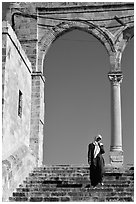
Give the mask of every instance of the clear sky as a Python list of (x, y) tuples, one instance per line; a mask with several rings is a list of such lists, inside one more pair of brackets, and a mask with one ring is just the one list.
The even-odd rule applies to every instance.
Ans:
[[(110, 82), (107, 75), (110, 70), (109, 58), (106, 50), (102, 44), (93, 36), (85, 32), (77, 30), (74, 30), (63, 35), (53, 43), (48, 52), (45, 59), (44, 73), (46, 77), (45, 93), (46, 111), (45, 115), (46, 125), (44, 132), (44, 162), (50, 164), (87, 164), (87, 148), (89, 143), (93, 141), (94, 136), (99, 133), (102, 134), (106, 153), (104, 156), (107, 164), (109, 161), (109, 152), (111, 135), (110, 128), (111, 130), (110, 107)], [(132, 39), (129, 43), (124, 52), (122, 60), (122, 69), (124, 77), (121, 87), (122, 97), (122, 117), (123, 139), (124, 160), (125, 164), (129, 164), (133, 163), (134, 129), (133, 110), (134, 102), (133, 90), (134, 60), (134, 48), (133, 44), (134, 42)]]
[[(44, 164), (87, 164), (87, 151), (88, 145), (98, 133), (102, 134), (104, 146), (106, 152), (104, 157), (107, 164), (109, 161), (109, 154), (111, 134), (110, 129), (110, 82), (107, 75), (110, 70), (109, 57), (104, 47), (96, 38), (89, 34), (79, 30), (75, 30), (65, 34), (56, 40), (51, 46), (46, 56), (44, 66), (44, 73), (46, 76), (45, 95), (46, 109), (45, 116), (46, 126), (44, 129)], [(124, 77), (121, 87), (122, 99), (122, 119), (123, 139), (124, 161), (125, 164), (132, 164), (134, 157), (134, 40), (131, 40), (125, 49), (122, 60), (122, 69)], [(7, 7), (9, 6), (8, 1), (2, 11), (4, 20)]]

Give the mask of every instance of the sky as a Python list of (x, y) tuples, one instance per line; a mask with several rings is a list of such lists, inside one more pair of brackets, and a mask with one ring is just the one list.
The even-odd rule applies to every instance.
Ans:
[[(44, 75), (46, 76), (45, 93), (45, 102), (46, 104), (45, 119), (46, 126), (44, 128), (44, 164), (64, 164), (87, 165), (87, 156), (88, 144), (93, 141), (94, 136), (101, 134), (103, 138), (102, 142), (103, 142), (105, 150), (104, 158), (106, 163), (109, 163), (109, 155), (111, 134), (110, 103), (110, 82), (107, 75), (110, 70), (109, 58), (105, 48), (95, 37), (85, 32), (77, 30), (75, 30), (65, 34), (56, 40), (51, 46), (45, 58), (44, 65)], [(124, 164), (133, 164), (134, 154), (134, 40), (132, 39), (128, 44), (123, 54), (122, 61), (123, 81), (121, 85), (122, 110), (123, 149), (124, 153)], [(5, 5), (3, 8), (3, 14), (5, 14)]]

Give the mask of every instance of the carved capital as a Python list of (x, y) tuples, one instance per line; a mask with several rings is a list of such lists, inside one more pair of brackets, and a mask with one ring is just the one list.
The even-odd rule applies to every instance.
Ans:
[(108, 75), (109, 80), (110, 80), (113, 85), (118, 85), (123, 82), (122, 81), (123, 77), (122, 72), (110, 72)]

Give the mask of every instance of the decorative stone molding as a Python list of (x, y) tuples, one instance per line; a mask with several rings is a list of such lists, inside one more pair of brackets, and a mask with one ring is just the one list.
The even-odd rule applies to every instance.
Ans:
[(119, 166), (123, 166), (123, 159), (124, 161), (123, 156), (123, 151), (110, 151), (110, 163), (111, 165), (119, 167)]
[(123, 77), (122, 72), (110, 72), (108, 75), (108, 77), (111, 82), (114, 86), (118, 86), (121, 82), (122, 84)]

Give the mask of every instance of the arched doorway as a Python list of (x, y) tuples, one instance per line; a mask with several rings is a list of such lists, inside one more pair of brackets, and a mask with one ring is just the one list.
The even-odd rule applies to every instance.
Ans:
[(106, 164), (109, 160), (110, 130), (110, 88), (107, 74), (110, 68), (109, 59), (106, 50), (100, 42), (93, 36), (85, 32), (76, 29), (63, 35), (54, 42), (45, 57), (44, 62), (44, 74), (46, 78), (45, 93), (45, 97), (46, 109), (45, 113), (44, 144), (44, 163), (49, 164), (87, 164), (87, 145), (92, 141), (94, 136), (100, 132), (103, 136), (103, 142), (105, 146), (106, 154), (105, 153)]

